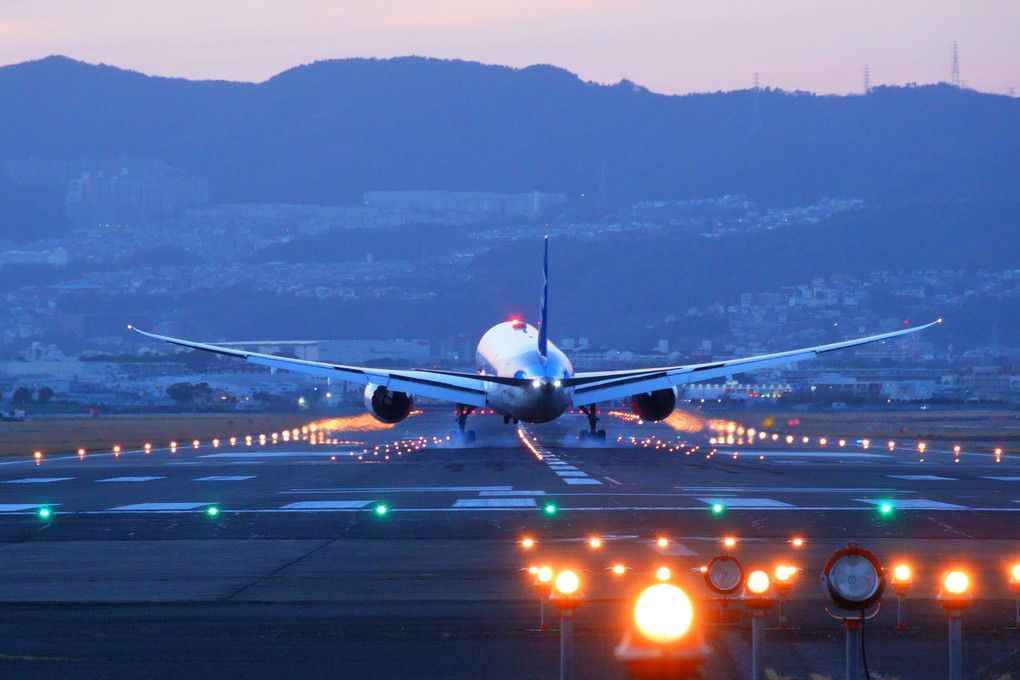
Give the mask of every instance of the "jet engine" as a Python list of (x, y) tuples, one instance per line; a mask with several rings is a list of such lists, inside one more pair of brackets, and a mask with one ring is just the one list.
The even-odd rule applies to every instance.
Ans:
[(642, 419), (655, 422), (663, 420), (672, 413), (676, 405), (676, 393), (674, 389), (668, 388), (640, 394), (629, 397), (628, 404), (631, 410)]
[(402, 392), (391, 391), (384, 387), (370, 383), (366, 387), (364, 394), (365, 405), (373, 417), (383, 423), (392, 424), (402, 421), (408, 416), (413, 406), (413, 396)]

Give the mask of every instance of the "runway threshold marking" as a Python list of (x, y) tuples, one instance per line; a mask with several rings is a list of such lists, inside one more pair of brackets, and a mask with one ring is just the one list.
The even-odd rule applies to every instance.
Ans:
[(854, 501), (868, 504), (874, 506), (880, 506), (889, 504), (895, 509), (913, 509), (936, 510), (961, 510), (970, 509), (965, 506), (937, 501), (922, 499), (901, 499), (892, 501), (871, 499), (853, 499)]
[(980, 478), (991, 480), (1000, 481), (1020, 481), (1020, 476), (984, 476)]
[(177, 511), (192, 510), (209, 505), (209, 502), (180, 502), (172, 503), (141, 503), (114, 507), (109, 510), (114, 511)]
[(529, 497), (527, 498), (492, 498), (460, 499), (456, 500), (452, 507), (456, 508), (536, 508), (537, 505), (534, 498)]
[(73, 480), (75, 477), (32, 477), (20, 479), (8, 480), (2, 482), (7, 484), (22, 483), (30, 484), (33, 483), (50, 483)]
[(569, 485), (602, 485), (601, 481), (586, 476), (584, 477), (564, 478), (563, 481)]
[(143, 477), (120, 477), (101, 479), (95, 481), (100, 482), (144, 482), (165, 479), (165, 477), (159, 476), (150, 476), (146, 477), (142, 476)]
[(344, 501), (309, 501), (297, 502), (284, 506), (280, 509), (287, 510), (351, 510), (364, 508), (372, 504), (374, 500), (348, 500)]
[(796, 507), (791, 504), (767, 498), (717, 498), (699, 498), (696, 499), (711, 507), (717, 504), (729, 509), (761, 509), (787, 507), (789, 508)]
[(8, 513), (21, 512), (28, 510), (34, 510), (45, 507), (51, 507), (56, 504), (0, 504), (0, 512)]

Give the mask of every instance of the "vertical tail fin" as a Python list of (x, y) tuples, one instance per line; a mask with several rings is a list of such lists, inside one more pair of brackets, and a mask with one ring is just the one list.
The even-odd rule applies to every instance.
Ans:
[(543, 286), (540, 301), (538, 352), (544, 359), (547, 355), (548, 333), (547, 328), (548, 306), (548, 236), (546, 236), (544, 243), (543, 276)]

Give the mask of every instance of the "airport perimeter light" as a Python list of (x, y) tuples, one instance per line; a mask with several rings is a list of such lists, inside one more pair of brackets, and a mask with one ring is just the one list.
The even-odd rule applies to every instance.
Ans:
[(942, 589), (937, 598), (938, 602), (946, 612), (948, 621), (949, 645), (949, 680), (962, 680), (962, 637), (961, 622), (963, 610), (968, 606), (971, 598), (969, 591), (969, 577), (962, 571), (953, 571), (944, 575), (942, 583)]
[(698, 670), (710, 651), (703, 641), (700, 629), (693, 627), (694, 613), (690, 600), (681, 589), (671, 584), (660, 583), (644, 590), (637, 599), (633, 614), (633, 625), (627, 629), (620, 644), (614, 650), (615, 659), (624, 664), (628, 677), (638, 680), (682, 679), (699, 677)]
[(1012, 567), (1010, 579), (1009, 583), (1016, 596), (1016, 628), (1020, 629), (1020, 564), (1017, 564)]
[(897, 629), (906, 629), (905, 612), (905, 607), (906, 595), (913, 583), (912, 575), (910, 567), (905, 564), (899, 564), (893, 570), (893, 577), (891, 581), (891, 586), (897, 591)]
[(770, 579), (764, 571), (757, 570), (752, 572), (747, 576), (743, 598), (745, 607), (750, 611), (752, 619), (752, 680), (763, 680), (765, 668), (764, 661), (764, 637), (765, 615), (773, 603)]
[(581, 604), (583, 600), (580, 590), (581, 584), (579, 576), (573, 571), (568, 569), (561, 572), (555, 577), (555, 585), (549, 597), (550, 602), (558, 609), (560, 620), (560, 680), (571, 680), (573, 676), (573, 622), (574, 612)]

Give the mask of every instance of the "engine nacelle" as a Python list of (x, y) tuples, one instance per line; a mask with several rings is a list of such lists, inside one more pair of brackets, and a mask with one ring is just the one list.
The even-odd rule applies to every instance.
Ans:
[(673, 388), (668, 388), (635, 395), (628, 398), (628, 404), (632, 412), (644, 420), (655, 422), (663, 420), (675, 410), (677, 394)]
[(402, 392), (391, 391), (384, 387), (369, 383), (366, 387), (364, 394), (365, 405), (371, 415), (381, 422), (389, 424), (398, 423), (408, 416), (413, 406), (413, 396)]

